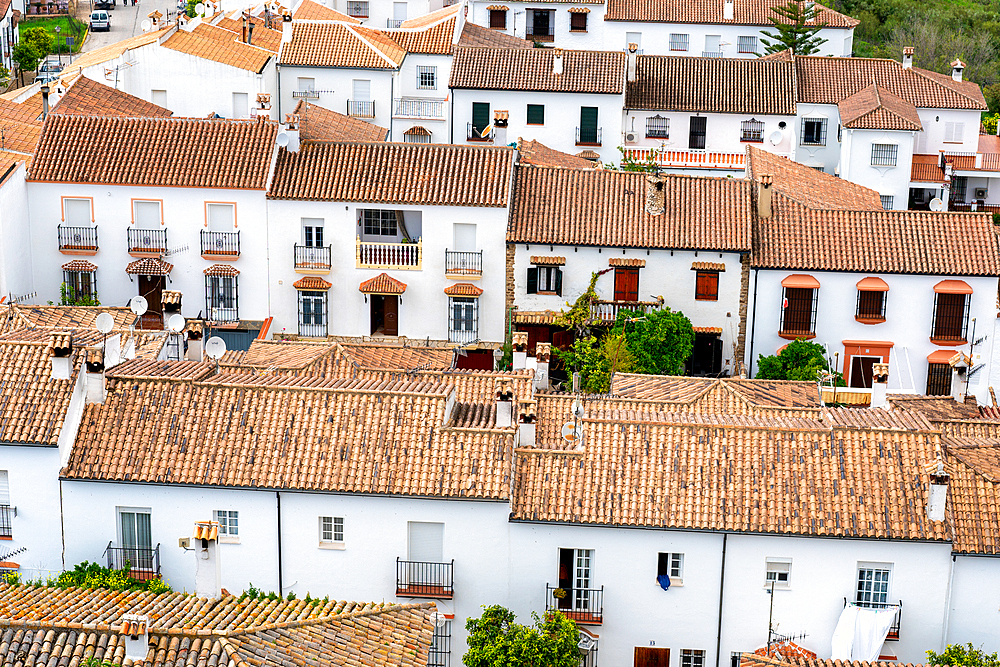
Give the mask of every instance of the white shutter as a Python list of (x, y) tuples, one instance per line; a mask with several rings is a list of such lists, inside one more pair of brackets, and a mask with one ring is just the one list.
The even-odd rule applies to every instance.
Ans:
[(705, 52), (710, 53), (719, 53), (721, 50), (721, 35), (706, 35), (705, 40)]
[(944, 142), (949, 143), (963, 143), (964, 127), (964, 122), (946, 122), (945, 127), (945, 133)]
[(409, 536), (408, 555), (409, 561), (428, 562), (443, 562), (443, 537), (444, 523), (408, 522)]
[(159, 226), (162, 220), (161, 215), (160, 202), (156, 201), (140, 201), (138, 200), (133, 202), (134, 210), (134, 219), (137, 226), (150, 227)]
[(454, 223), (454, 247), (455, 251), (472, 252), (476, 251), (476, 225), (472, 224)]
[(641, 32), (626, 32), (626, 40), (625, 48), (628, 48), (628, 44), (633, 43), (637, 44), (637, 48), (641, 50)]
[(87, 199), (70, 199), (68, 198), (63, 200), (65, 223), (67, 226), (88, 227), (92, 225), (93, 219), (91, 208), (91, 200)]
[(248, 93), (242, 92), (235, 92), (232, 94), (233, 104), (232, 118), (249, 118), (249, 102)]
[(207, 204), (208, 224), (210, 231), (233, 231), (234, 227), (234, 206), (231, 204)]
[(0, 505), (10, 505), (9, 483), (8, 472), (4, 470), (0, 470)]
[(367, 102), (371, 100), (371, 80), (353, 80), (352, 101)]
[(311, 77), (298, 77), (297, 80), (298, 92), (310, 92), (315, 90), (315, 79)]
[(167, 108), (167, 90), (151, 90), (151, 103), (166, 108)]
[(393, 19), (398, 20), (405, 20), (407, 17), (407, 2), (393, 2)]

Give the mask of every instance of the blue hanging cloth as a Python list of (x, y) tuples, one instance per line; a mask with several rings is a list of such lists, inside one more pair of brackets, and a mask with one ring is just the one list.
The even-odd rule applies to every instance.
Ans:
[(670, 577), (667, 575), (657, 575), (657, 582), (663, 590), (667, 590), (670, 586)]

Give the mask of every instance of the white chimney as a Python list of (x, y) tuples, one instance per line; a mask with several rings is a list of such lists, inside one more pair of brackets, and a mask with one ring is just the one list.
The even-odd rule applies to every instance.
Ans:
[(549, 364), (551, 353), (551, 343), (538, 342), (536, 348), (536, 356), (535, 354), (536, 366), (533, 383), (534, 390), (547, 389), (549, 384)]
[(553, 75), (561, 75), (563, 72), (563, 50), (559, 48), (553, 49)]
[(66, 380), (70, 379), (72, 367), (72, 333), (57, 333), (52, 335), (49, 350), (49, 354), (51, 362), (51, 379)]
[(952, 368), (952, 380), (951, 384), (952, 396), (956, 402), (964, 403), (966, 398), (967, 378), (967, 374), (971, 360), (963, 353), (957, 351), (949, 362)]
[(187, 359), (192, 361), (203, 362), (203, 325), (201, 321), (190, 321), (187, 326), (188, 341), (187, 354)]
[(518, 447), (534, 447), (536, 442), (537, 401), (520, 401), (518, 433)]
[(930, 475), (929, 494), (927, 508), (927, 512), (929, 520), (934, 521), (943, 521), (945, 518), (945, 513), (947, 498), (947, 491), (950, 478), (945, 469), (942, 461), (938, 460), (936, 471)]
[(757, 213), (760, 218), (767, 219), (771, 217), (772, 213), (772, 186), (773, 180), (771, 175), (765, 174), (760, 177), (758, 185), (758, 192)]
[(528, 336), (528, 332), (515, 331), (512, 335), (512, 369), (516, 371), (526, 369)]
[(635, 43), (628, 43), (627, 68), (627, 82), (635, 82), (637, 78), (637, 57), (638, 45)]
[(873, 365), (873, 374), (871, 400), (870, 408), (888, 409), (887, 394), (887, 386), (889, 370), (889, 365), (886, 363), (877, 363)]
[(510, 378), (497, 378), (495, 382), (496, 392), (496, 414), (495, 425), (499, 428), (509, 428), (513, 426), (513, 415), (512, 411), (513, 405), (513, 384)]
[(147, 615), (123, 614), (121, 634), (124, 638), (125, 650), (125, 657), (136, 663), (143, 663), (147, 657), (149, 650), (148, 628), (149, 620)]
[(734, 0), (725, 0), (724, 7), (723, 20), (734, 20)]
[(98, 349), (92, 349), (87, 351), (87, 358), (85, 363), (86, 371), (86, 402), (89, 404), (103, 404), (106, 397), (104, 355), (103, 351)]
[(903, 48), (902, 68), (907, 69), (912, 68), (913, 63), (914, 47), (910, 46)]
[(503, 146), (507, 145), (507, 131), (509, 120), (509, 111), (505, 110), (494, 110), (494, 144), (498, 146)]
[(300, 118), (298, 114), (286, 114), (286, 120), (284, 128), (280, 130), (276, 137), (276, 144), (280, 147), (284, 147), (290, 152), (297, 153), (300, 145)]
[(963, 72), (966, 65), (959, 58), (951, 62), (952, 70), (952, 77), (954, 81), (959, 82), (963, 82)]
[(282, 44), (292, 42), (292, 17), (291, 13), (285, 13), (282, 17), (282, 38), (281, 40)]
[(192, 545), (194, 549), (196, 562), (195, 589), (195, 596), (202, 598), (217, 599), (221, 597), (221, 568), (218, 547), (218, 540), (219, 524), (214, 521), (195, 522), (194, 534), (192, 538)]
[(181, 312), (182, 293), (180, 291), (168, 290), (163, 290), (161, 294), (161, 311), (163, 324), (165, 331), (167, 328), (167, 323), (170, 317)]

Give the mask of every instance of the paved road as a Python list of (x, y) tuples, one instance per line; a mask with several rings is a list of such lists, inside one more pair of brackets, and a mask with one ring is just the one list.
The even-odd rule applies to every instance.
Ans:
[[(131, 5), (131, 0), (117, 0), (116, 8), (110, 11), (112, 27), (110, 31), (90, 33), (83, 47), (82, 52), (91, 51), (142, 33), (141, 24), (153, 10), (158, 10), (166, 17), (172, 20), (176, 17), (176, 0), (138, 0), (135, 6)], [(77, 17), (82, 21), (87, 21), (91, 10), (93, 0), (78, 0)]]

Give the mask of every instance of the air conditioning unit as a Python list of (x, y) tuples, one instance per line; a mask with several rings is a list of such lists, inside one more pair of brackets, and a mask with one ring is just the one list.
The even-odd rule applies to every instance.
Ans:
[(635, 132), (625, 132), (625, 144), (633, 144), (637, 142), (638, 138), (638, 134)]
[(975, 188), (975, 199), (985, 199), (987, 196), (987, 188)]

